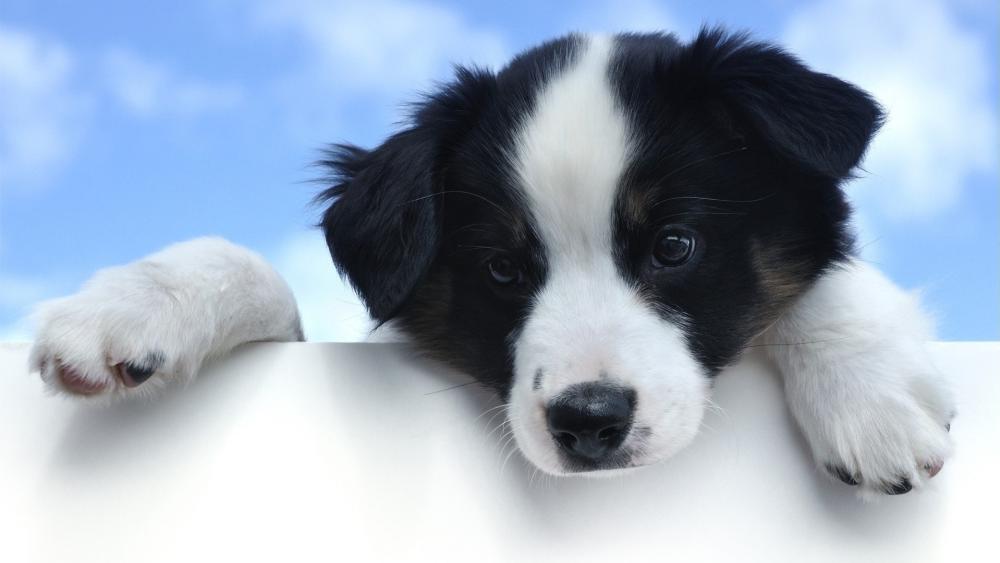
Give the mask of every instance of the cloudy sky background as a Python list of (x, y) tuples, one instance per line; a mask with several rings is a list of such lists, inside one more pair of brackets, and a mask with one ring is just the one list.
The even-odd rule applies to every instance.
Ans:
[(905, 287), (922, 289), (944, 340), (1000, 339), (1000, 201), (998, 183), (997, 7), (992, 0), (863, 0), (654, 2), (645, 0), (568, 3), (371, 0), (366, 2), (237, 0), (116, 2), (101, 1), (5, 0), (0, 5), (0, 340), (30, 339), (29, 310), (40, 300), (73, 292), (97, 268), (130, 261), (172, 242), (217, 233), (261, 252), (288, 278), (300, 302), (308, 336), (315, 340), (355, 340), (365, 332), (366, 314), (335, 273), (320, 235), (310, 227), (317, 213), (307, 205), (317, 187), (307, 181), (318, 174), (308, 166), (326, 142), (347, 140), (371, 146), (387, 135), (400, 117), (400, 103), (448, 76), (451, 62), (497, 66), (521, 49), (570, 30), (601, 31), (667, 29), (689, 39), (702, 23), (722, 23), (785, 44), (817, 69), (851, 80), (874, 93), (888, 108), (891, 118), (871, 149), (863, 177), (850, 185), (864, 257), (880, 266)]

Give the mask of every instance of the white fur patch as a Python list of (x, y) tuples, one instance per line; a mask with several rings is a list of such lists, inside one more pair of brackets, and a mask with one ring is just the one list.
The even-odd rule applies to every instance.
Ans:
[(573, 67), (553, 79), (540, 93), (535, 110), (521, 131), (516, 150), (516, 170), (551, 260), (571, 262), (609, 253), (611, 246), (611, 216), (619, 178), (627, 162), (630, 150), (626, 119), (617, 107), (607, 76), (607, 68), (613, 45), (609, 38), (596, 37), (589, 40)]
[[(552, 79), (539, 96), (535, 111), (522, 129), (516, 152), (516, 169), (548, 258), (548, 278), (515, 345), (515, 376), (508, 413), (519, 446), (532, 463), (553, 474), (564, 473), (556, 445), (547, 428), (545, 410), (548, 401), (570, 385), (603, 378), (636, 389), (637, 404), (632, 433), (621, 447), (632, 452), (633, 464), (642, 465), (667, 456), (689, 443), (701, 422), (708, 381), (685, 345), (682, 329), (657, 315), (618, 272), (613, 259), (612, 218), (619, 180), (629, 157), (631, 145), (626, 118), (617, 106), (607, 74), (613, 43), (609, 38), (591, 38), (571, 67)], [(537, 390), (534, 375), (542, 372)]]

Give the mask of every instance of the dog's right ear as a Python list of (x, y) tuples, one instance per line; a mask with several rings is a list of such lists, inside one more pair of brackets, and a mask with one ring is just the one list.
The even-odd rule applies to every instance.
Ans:
[(439, 194), (440, 170), (451, 149), (471, 127), (480, 108), (485, 105), (495, 86), (495, 76), (487, 70), (458, 68), (455, 81), (445, 85), (415, 106), (411, 124), (371, 151), (351, 145), (336, 145), (321, 164), (332, 170), (333, 186), (320, 194), (317, 200), (330, 203), (321, 222), (333, 261), (359, 294), (373, 319), (383, 322), (392, 318), (427, 272), (437, 254), (441, 224)]

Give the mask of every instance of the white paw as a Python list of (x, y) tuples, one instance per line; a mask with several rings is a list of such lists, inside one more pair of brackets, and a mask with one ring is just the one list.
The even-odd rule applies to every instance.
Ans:
[(808, 379), (795, 381), (788, 389), (791, 407), (809, 442), (818, 465), (831, 476), (857, 488), (862, 498), (871, 499), (884, 494), (895, 495), (921, 488), (939, 472), (953, 449), (949, 431), (955, 411), (951, 394), (917, 342), (911, 342), (885, 349), (858, 350), (857, 356), (840, 363), (834, 362), (821, 367)]
[(190, 380), (205, 356), (206, 343), (211, 341), (211, 334), (206, 334), (205, 322), (184, 318), (172, 289), (160, 284), (145, 271), (150, 265), (134, 264), (101, 271), (78, 294), (44, 303), (36, 313), (36, 337), (29, 359), (31, 371), (38, 372), (50, 390), (101, 402), (133, 395), (149, 396), (173, 380)]
[(207, 237), (176, 244), (136, 262), (98, 272), (77, 295), (44, 303), (36, 314), (36, 341), (30, 356), (30, 365), (53, 390), (104, 402), (113, 398), (151, 395), (171, 381), (190, 381), (206, 358), (220, 356), (240, 344), (255, 341), (295, 341), (304, 339), (295, 301), (285, 281), (259, 255), (219, 238)]

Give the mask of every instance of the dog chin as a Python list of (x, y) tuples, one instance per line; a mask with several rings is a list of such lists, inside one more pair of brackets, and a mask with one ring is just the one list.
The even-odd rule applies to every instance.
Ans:
[(620, 477), (634, 473), (646, 467), (646, 463), (637, 463), (622, 467), (613, 468), (566, 472), (556, 474), (562, 477), (576, 477), (592, 479), (608, 479)]
[[(606, 479), (615, 478), (631, 474), (669, 459), (673, 454), (648, 458), (630, 460), (622, 466), (586, 468), (574, 467), (561, 463), (554, 465), (535, 463), (522, 449), (521, 452), (535, 468), (546, 474), (557, 477), (597, 479)], [(678, 450), (684, 448), (681, 446)]]

